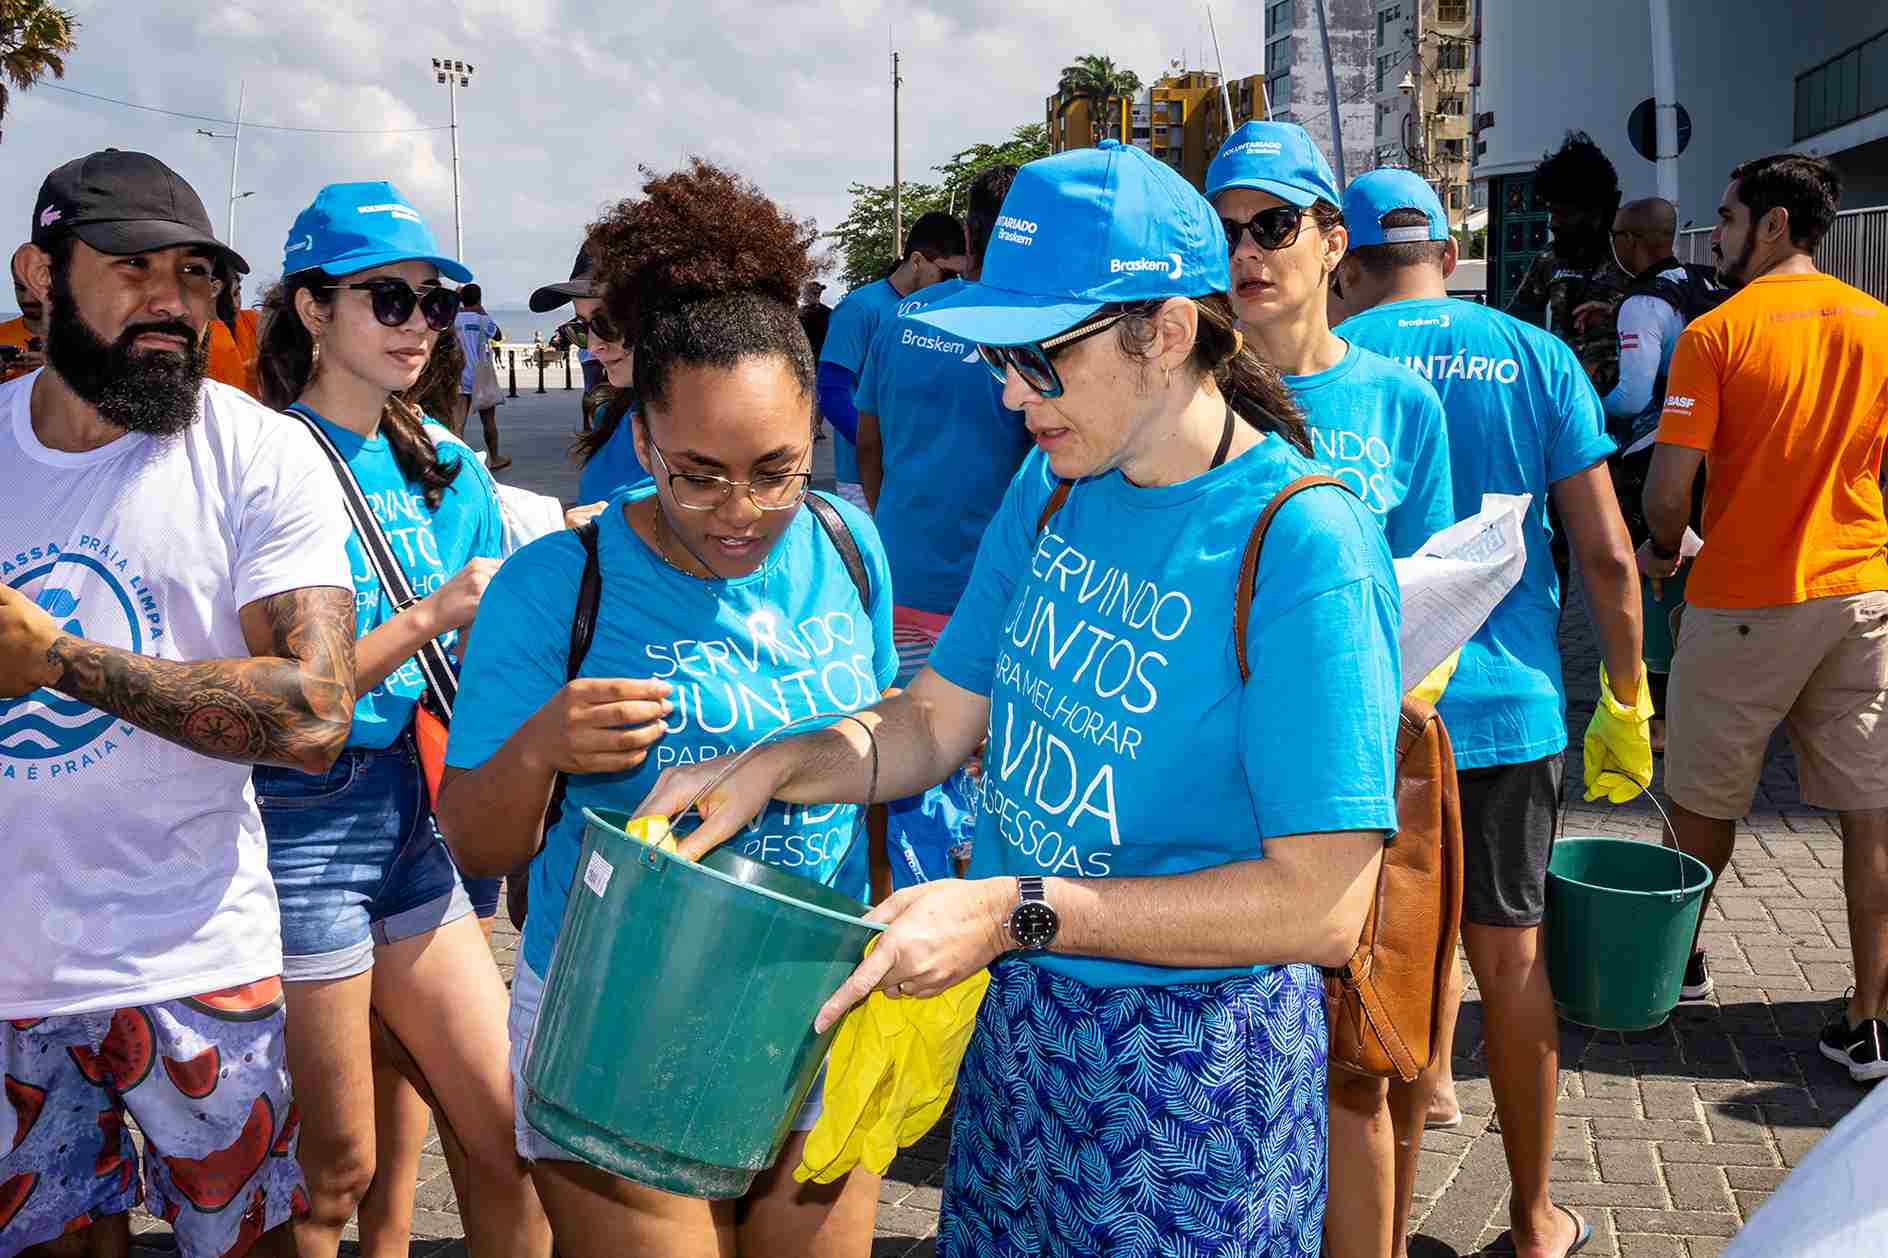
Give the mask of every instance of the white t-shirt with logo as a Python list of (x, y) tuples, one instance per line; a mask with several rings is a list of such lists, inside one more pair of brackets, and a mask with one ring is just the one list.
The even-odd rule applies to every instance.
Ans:
[(467, 310), (460, 313), (455, 320), (454, 333), (459, 340), (464, 360), (461, 379), (461, 392), (468, 395), (475, 391), (477, 365), (489, 356), (490, 346), (499, 333), (499, 327), (491, 317), (483, 312)]
[[(0, 923), (0, 1020), (59, 1015), (158, 1002), (267, 978), (281, 972), (279, 915), (248, 766), (206, 758), (61, 694), (42, 689), (19, 699), (0, 699)], [(177, 662), (249, 656), (238, 609), (259, 599), (306, 586), (353, 589), (346, 548), (349, 531), (333, 470), (300, 423), (268, 410), (237, 389), (205, 381), (198, 423), (174, 438), (129, 434), (97, 450), (74, 454), (46, 448), (33, 432), (29, 404), (38, 372), (0, 386), (0, 463), (8, 482), (0, 501), (0, 580), (30, 596), (73, 635)]]

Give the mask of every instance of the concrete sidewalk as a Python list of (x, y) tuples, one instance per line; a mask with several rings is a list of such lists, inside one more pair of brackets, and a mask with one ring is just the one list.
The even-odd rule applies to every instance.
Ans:
[[(1817, 1053), (1815, 1040), (1852, 983), (1841, 875), (1841, 844), (1831, 816), (1802, 806), (1788, 749), (1779, 743), (1703, 930), (1718, 990), (1708, 1003), (1682, 1007), (1664, 1027), (1634, 1035), (1592, 1032), (1562, 1024), (1562, 1086), (1554, 1181), (1555, 1198), (1582, 1211), (1596, 1231), (1586, 1253), (1601, 1258), (1712, 1258), (1823, 1133), (1866, 1094)], [(1462, 1013), (1455, 1065), (1466, 1122), (1459, 1130), (1427, 1135), (1417, 1188), (1415, 1258), (1443, 1258), (1511, 1247), (1505, 1235), (1508, 1179), (1485, 1071), (1481, 1005), (1471, 985)], [(1563, 622), (1562, 640), (1572, 712), (1563, 833), (1658, 839), (1659, 818), (1646, 800), (1618, 808), (1581, 804), (1579, 735), (1591, 712), (1600, 662), (1597, 640), (1576, 592)], [(500, 479), (570, 499), (577, 476), (564, 454), (578, 415), (577, 393), (554, 389), (542, 398), (527, 394), (499, 410), (503, 446), (516, 462)], [(947, 1133), (942, 1125), (895, 1162), (882, 1191), (874, 1258), (933, 1254)], [(460, 1222), (436, 1138), (423, 1159), (411, 1254), (463, 1254)], [(141, 1215), (140, 1254), (169, 1252), (162, 1225)], [(515, 955), (516, 935), (502, 924), (493, 943), (507, 978)], [(831, 442), (818, 445), (817, 469), (829, 477)]]

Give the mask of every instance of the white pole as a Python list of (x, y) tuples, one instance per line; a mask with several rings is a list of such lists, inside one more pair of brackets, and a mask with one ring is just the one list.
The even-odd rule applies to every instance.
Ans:
[(1656, 166), (1659, 195), (1676, 207), (1679, 201), (1678, 162), (1678, 127), (1674, 51), (1671, 22), (1670, 0), (1649, 0), (1650, 13), (1655, 111)]
[(1342, 188), (1347, 182), (1344, 148), (1344, 139), (1341, 128), (1341, 114), (1329, 36), (1326, 0), (1314, 0), (1325, 66), (1334, 162), (1338, 185)]
[(232, 251), (236, 246), (236, 204), (239, 198), (238, 181), (239, 158), (243, 116), (246, 99), (246, 82), (239, 80), (239, 104), (236, 116), (232, 148), (231, 171), (229, 179), (229, 202), (226, 233), (226, 243)]
[(1228, 86), (1213, 13), (1209, 3), (1206, 7), (1220, 81), (1222, 103), (1226, 116), (1226, 129), (1229, 137), (1237, 125), (1233, 115)]
[(461, 176), (456, 97), (458, 72), (449, 66), (447, 79), (449, 90), (450, 125), (455, 221), (455, 256), (460, 259), (465, 258), (461, 197)]
[(899, 260), (903, 254), (902, 207), (902, 191), (899, 102), (901, 79), (899, 73), (899, 54), (894, 51), (892, 57), (892, 147), (894, 186), (894, 261)]

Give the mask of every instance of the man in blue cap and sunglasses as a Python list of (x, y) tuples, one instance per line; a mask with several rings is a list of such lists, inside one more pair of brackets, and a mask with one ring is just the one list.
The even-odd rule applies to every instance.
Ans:
[[(771, 799), (865, 799), (877, 763), (880, 795), (906, 796), (941, 781), (989, 736), (971, 875), (899, 890), (870, 915), (887, 926), (878, 947), (819, 1013), (822, 1028), (871, 991), (929, 997), (987, 966), (992, 976), (961, 1068), (940, 1229), (942, 1256), (1171, 1252), (1179, 1236), (1203, 1253), (1286, 1256), (1318, 1252), (1325, 1204), (1326, 1029), (1320, 965), (1343, 964), (1357, 943), (1386, 834), (1395, 827), (1392, 757), (1399, 710), (1398, 594), (1383, 530), (1356, 496), (1323, 480), (1289, 392), (1243, 344), (1224, 302), (1228, 250), (1213, 208), (1172, 170), (1139, 150), (1110, 142), (1024, 165), (998, 212), (980, 281), (915, 312), (915, 320), (982, 351), (1038, 446), (1012, 481), (981, 543), (969, 583), (930, 659), (908, 688), (851, 724), (774, 745), (727, 779), (686, 852), (727, 839)], [(707, 777), (697, 766), (667, 776), (642, 811), (681, 806)], [(1290, 486), (1302, 489), (1271, 514), (1267, 545), (1242, 583), (1242, 553), (1257, 519)]]
[[(1404, 363), (1434, 384), (1447, 415), (1456, 501), (1473, 505), (1487, 493), (1532, 495), (1526, 522), (1527, 561), (1522, 580), (1463, 649), (1457, 672), (1438, 706), (1451, 732), (1458, 766), (1464, 835), (1463, 942), (1484, 1003), (1488, 1061), (1513, 1188), (1510, 1212), (1517, 1252), (1527, 1258), (1560, 1258), (1583, 1245), (1591, 1231), (1575, 1212), (1552, 1202), (1549, 1190), (1558, 1071), (1558, 1030), (1540, 937), (1548, 857), (1556, 831), (1567, 734), (1558, 632), (1560, 593), (1549, 551), (1548, 498), (1552, 496), (1579, 561), (1588, 609), (1599, 632), (1604, 662), (1598, 708), (1584, 740), (1586, 797), (1626, 802), (1650, 784), (1649, 695), (1642, 681), (1640, 599), (1635, 559), (1605, 461), (1613, 450), (1598, 395), (1572, 350), (1549, 333), (1484, 306), (1447, 297), (1444, 285), (1457, 253), (1435, 190), (1410, 171), (1382, 169), (1352, 181), (1343, 206), (1352, 240), (1338, 273), (1344, 299), (1358, 312), (1337, 333)], [(1448, 1094), (1446, 1042), (1438, 1064)]]

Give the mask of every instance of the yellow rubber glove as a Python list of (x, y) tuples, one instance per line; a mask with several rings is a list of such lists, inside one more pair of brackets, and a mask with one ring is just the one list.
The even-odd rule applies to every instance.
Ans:
[(1439, 702), (1459, 663), (1461, 653), (1459, 648), (1451, 653), (1408, 692), (1410, 696), (1424, 701), (1433, 706)]
[(830, 1183), (862, 1163), (871, 1173), (883, 1174), (899, 1149), (917, 1142), (937, 1121), (948, 1102), (989, 981), (988, 970), (980, 971), (935, 997), (894, 999), (876, 991), (842, 1019), (829, 1056), (823, 1110), (805, 1145), (802, 1162), (794, 1171), (796, 1181)]
[(1584, 735), (1585, 799), (1590, 803), (1603, 797), (1615, 804), (1627, 803), (1644, 792), (1653, 780), (1653, 762), (1649, 726), (1653, 711), (1649, 686), (1642, 678), (1635, 706), (1622, 705), (1616, 698), (1603, 664), (1597, 707)]
[(678, 841), (671, 831), (669, 820), (665, 816), (655, 815), (633, 819), (624, 826), (625, 834), (646, 844), (673, 855), (678, 853)]

